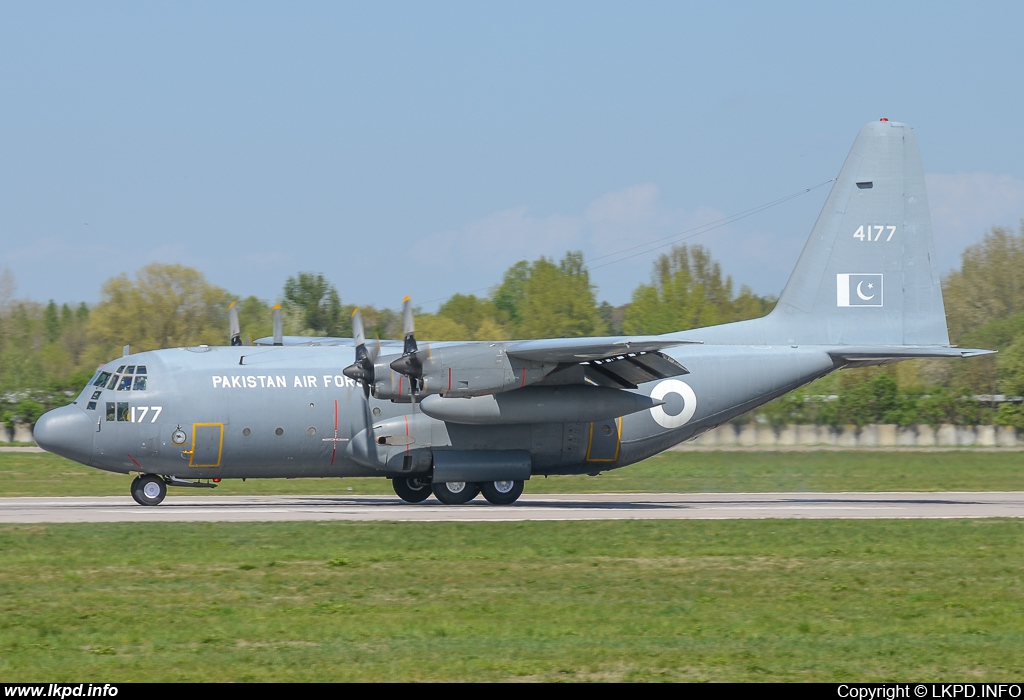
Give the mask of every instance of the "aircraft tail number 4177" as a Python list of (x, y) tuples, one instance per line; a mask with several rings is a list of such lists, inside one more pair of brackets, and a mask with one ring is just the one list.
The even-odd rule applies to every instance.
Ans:
[(696, 436), (837, 369), (919, 358), (958, 358), (986, 353), (950, 346), (935, 256), (924, 174), (914, 134), (905, 124), (882, 120), (861, 129), (776, 307), (763, 318), (654, 336), (569, 338), (512, 341), (417, 343), (408, 298), (404, 308), (405, 341), (367, 342), (357, 312), (353, 339), (291, 339), (247, 347), (238, 343), (237, 318), (232, 308), (232, 345), (184, 347), (131, 354), (104, 365), (73, 404), (45, 413), (35, 427), (35, 440), (45, 449), (91, 467), (136, 475), (130, 493), (142, 505), (159, 505), (169, 486), (210, 486), (224, 478), (388, 477), (401, 500), (417, 503), (433, 495), (444, 504), (463, 504), (482, 494), (491, 504), (515, 503), (531, 476), (562, 474), (594, 474), (632, 464)]

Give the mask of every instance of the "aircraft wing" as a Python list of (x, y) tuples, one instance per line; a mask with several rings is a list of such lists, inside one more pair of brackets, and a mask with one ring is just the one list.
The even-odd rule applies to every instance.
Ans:
[(687, 374), (688, 370), (675, 360), (659, 351), (666, 348), (693, 343), (693, 341), (669, 340), (663, 337), (648, 336), (644, 337), (572, 338), (534, 340), (512, 342), (506, 348), (507, 356), (533, 362), (556, 363), (560, 366), (544, 380), (544, 384), (585, 384), (622, 389), (635, 389), (640, 384), (660, 379)]
[[(353, 347), (357, 344), (353, 338), (337, 337), (288, 336), (283, 336), (281, 345), (286, 346), (322, 346), (335, 347), (340, 346)], [(401, 341), (387, 340), (378, 341), (382, 348), (387, 350), (402, 349)], [(269, 336), (256, 339), (253, 344), (259, 346), (274, 346), (274, 338)]]
[[(351, 338), (329, 337), (291, 336), (282, 336), (282, 342), (284, 346), (353, 346), (355, 341)], [(252, 344), (270, 346), (274, 345), (274, 338), (271, 336), (256, 339)]]
[(506, 348), (506, 352), (510, 357), (539, 362), (576, 363), (594, 360), (604, 360), (635, 353), (648, 353), (685, 344), (695, 344), (695, 342), (676, 339), (668, 339), (658, 336), (623, 336), (613, 337), (563, 338), (517, 341), (509, 343)]

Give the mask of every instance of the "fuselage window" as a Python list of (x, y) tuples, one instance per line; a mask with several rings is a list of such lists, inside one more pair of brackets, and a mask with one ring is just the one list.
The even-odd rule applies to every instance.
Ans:
[(129, 414), (129, 406), (128, 402), (117, 402), (117, 422), (129, 422), (130, 419)]
[(147, 367), (143, 365), (141, 365), (137, 367), (136, 375), (137, 374), (147, 374)]
[(97, 403), (96, 401), (89, 401), (87, 405), (87, 409), (90, 410), (95, 410)]
[(123, 391), (130, 390), (132, 385), (132, 380), (133, 378), (129, 375), (125, 375), (121, 380), (117, 388), (118, 391)]
[(137, 390), (142, 391), (146, 390), (147, 382), (147, 376), (143, 375), (136, 375), (134, 379), (133, 390)]
[(92, 400), (95, 400), (99, 398), (102, 392), (101, 390), (98, 390), (94, 391), (91, 397)]
[(115, 405), (113, 402), (106, 402), (106, 421), (115, 421), (116, 418)]
[(98, 377), (93, 383), (93, 386), (104, 388), (111, 375), (111, 373), (107, 372), (101, 372)]
[(125, 367), (123, 364), (121, 367), (120, 365), (116, 371), (116, 373), (120, 374), (121, 372), (122, 374), (125, 369)]
[(125, 369), (125, 374), (134, 374), (135, 372), (135, 366), (128, 366), (126, 370)]

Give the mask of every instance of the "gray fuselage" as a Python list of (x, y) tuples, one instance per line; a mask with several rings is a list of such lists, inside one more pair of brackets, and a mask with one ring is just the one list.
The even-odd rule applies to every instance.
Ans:
[[(684, 441), (836, 368), (825, 348), (688, 345), (667, 352), (690, 371), (683, 376), (642, 384), (634, 391), (648, 397), (654, 392), (665, 405), (605, 421), (472, 425), (440, 421), (423, 414), (419, 406), (364, 397), (363, 387), (340, 373), (355, 357), (352, 347), (198, 347), (167, 349), (125, 356), (107, 364), (68, 410), (85, 414), (92, 431), (91, 450), (83, 439), (71, 458), (98, 468), (116, 472), (145, 472), (190, 479), (275, 477), (279, 478), (393, 475), (404, 469), (394, 456), (442, 450), (475, 452), (528, 451), (532, 474), (595, 473), (628, 465)], [(388, 426), (404, 426), (407, 437), (387, 446), (373, 440)], [(127, 369), (145, 370), (145, 389), (128, 389)], [(405, 471), (429, 470), (431, 458), (405, 461)], [(100, 387), (93, 384), (106, 374), (111, 375)]]

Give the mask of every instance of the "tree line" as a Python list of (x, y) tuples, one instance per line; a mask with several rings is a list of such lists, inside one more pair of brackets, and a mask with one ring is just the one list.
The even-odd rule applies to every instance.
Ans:
[[(1024, 221), (1018, 232), (996, 227), (963, 253), (961, 266), (942, 279), (951, 342), (958, 345), (1000, 350), (999, 354), (961, 362), (915, 361), (833, 374), (772, 403), (747, 418), (775, 423), (865, 424), (870, 423), (1000, 423), (1024, 428), (1024, 413), (1017, 402), (978, 402), (976, 395), (1024, 396), (1024, 280), (1017, 272), (1024, 268)], [(15, 280), (9, 269), (0, 270), (0, 422), (33, 422), (43, 411), (72, 400), (100, 364), (120, 355), (126, 343), (134, 351), (202, 344), (227, 344), (229, 304), (237, 298), (187, 266), (155, 263), (106, 281), (97, 305), (43, 303), (17, 299)], [(664, 333), (764, 316), (777, 299), (755, 295), (748, 286), (736, 287), (704, 246), (679, 245), (653, 262), (650, 281), (636, 286), (629, 303), (617, 308), (599, 300), (581, 252), (569, 252), (560, 260), (542, 258), (513, 264), (486, 296), (456, 293), (431, 314), (416, 314), (417, 337), (423, 340), (470, 340)], [(286, 281), (278, 299), (267, 301), (253, 296), (237, 300), (243, 337), (250, 340), (272, 335), (271, 306), (281, 304), (286, 335), (351, 337), (352, 303), (344, 303), (334, 285), (322, 274), (302, 271)], [(395, 310), (361, 306), (368, 337), (401, 338), (401, 314)]]

